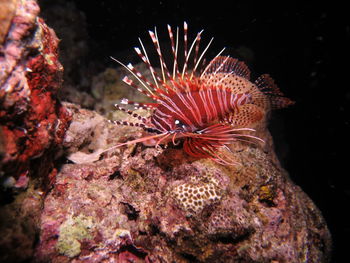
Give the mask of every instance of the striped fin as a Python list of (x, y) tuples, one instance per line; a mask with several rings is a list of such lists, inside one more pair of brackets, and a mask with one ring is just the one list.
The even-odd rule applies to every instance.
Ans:
[(134, 83), (134, 81), (129, 78), (126, 75), (122, 80), (123, 82), (139, 91), (141, 93), (154, 100), (158, 100), (159, 98), (159, 97), (145, 90), (143, 90), (138, 86)]
[(117, 125), (121, 125), (133, 127), (139, 127), (144, 129), (145, 130), (149, 128), (143, 123), (139, 123), (124, 121), (115, 120), (113, 121), (109, 120), (109, 122)]
[(243, 77), (249, 80), (250, 78), (250, 71), (248, 67), (245, 63), (240, 61), (237, 59), (226, 56), (218, 56), (213, 59), (208, 65), (208, 66), (206, 70), (206, 74), (210, 74), (223, 73), (233, 74), (238, 76)]
[(158, 107), (158, 103), (146, 103), (131, 101), (126, 98), (124, 98), (121, 100), (121, 104), (128, 105), (133, 105), (135, 110), (141, 108), (146, 110), (150, 110), (155, 109)]
[(126, 108), (120, 106), (117, 104), (113, 105), (117, 108), (116, 109), (124, 112), (130, 115), (135, 118), (136, 118), (144, 123), (148, 122), (147, 121), (147, 119), (132, 111), (128, 109), (124, 109)]
[(177, 73), (177, 76), (180, 76), (180, 74), (178, 66), (178, 51), (179, 33), (179, 29), (177, 26), (176, 35), (176, 41), (174, 38), (173, 32), (171, 26), (169, 25), (167, 25), (169, 37), (171, 42), (171, 47), (174, 59), (173, 68), (173, 74), (172, 78), (175, 79)]
[(278, 109), (287, 107), (294, 104), (294, 102), (288, 98), (284, 97), (284, 95), (277, 86), (272, 78), (267, 74), (262, 74), (255, 82), (255, 84), (263, 94), (267, 96), (270, 102), (272, 110), (273, 109)]
[(218, 123), (208, 127), (195, 133), (185, 134), (186, 138), (184, 142), (184, 151), (190, 155), (199, 158), (209, 158), (216, 162), (227, 165), (233, 165), (238, 163), (229, 158), (220, 156), (221, 155), (218, 151), (218, 148), (225, 147), (229, 144), (235, 141), (239, 141), (251, 143), (256, 143), (260, 142), (264, 143), (264, 141), (258, 137), (249, 134), (245, 134), (241, 132), (254, 132), (254, 129), (246, 128), (234, 128), (231, 126)]
[(148, 31), (154, 45), (159, 57), (161, 69), (163, 80), (164, 83), (166, 83), (166, 76), (167, 76), (169, 80), (173, 80), (169, 70), (168, 69), (161, 51), (160, 44), (159, 42), (156, 27), (154, 31), (154, 32), (150, 30)]

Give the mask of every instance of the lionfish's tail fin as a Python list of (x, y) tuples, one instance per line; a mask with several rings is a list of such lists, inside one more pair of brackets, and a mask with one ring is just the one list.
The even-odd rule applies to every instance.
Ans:
[(272, 109), (278, 109), (287, 107), (293, 105), (295, 102), (285, 97), (284, 95), (277, 86), (272, 78), (267, 74), (262, 74), (255, 82), (255, 83), (259, 89), (264, 95), (268, 97), (270, 104)]

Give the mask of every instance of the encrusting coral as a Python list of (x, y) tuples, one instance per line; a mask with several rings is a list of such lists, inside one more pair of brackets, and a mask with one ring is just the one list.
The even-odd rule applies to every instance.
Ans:
[(194, 176), (189, 178), (190, 182), (181, 184), (175, 187), (172, 191), (174, 197), (180, 205), (188, 215), (195, 214), (201, 212), (205, 206), (215, 203), (221, 199), (220, 190), (218, 183), (215, 179), (210, 177), (210, 175), (206, 176), (204, 173), (201, 177)]

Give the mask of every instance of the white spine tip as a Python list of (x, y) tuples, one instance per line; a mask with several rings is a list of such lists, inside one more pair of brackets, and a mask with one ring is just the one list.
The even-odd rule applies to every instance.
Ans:
[(155, 36), (155, 33), (154, 32), (149, 30), (149, 34), (153, 42), (157, 42), (157, 40)]
[[(127, 98), (123, 98), (121, 101), (121, 104), (128, 104), (128, 99)], [(117, 104), (116, 103), (116, 105), (117, 105)]]
[(133, 84), (132, 83), (132, 80), (131, 80), (126, 76), (121, 80), (124, 82), (129, 85)]

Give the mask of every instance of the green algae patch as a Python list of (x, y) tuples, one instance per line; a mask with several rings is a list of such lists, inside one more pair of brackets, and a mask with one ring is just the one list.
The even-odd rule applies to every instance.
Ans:
[(92, 217), (88, 217), (84, 215), (80, 214), (79, 216), (75, 217), (69, 217), (60, 227), (60, 232), (58, 240), (57, 247), (59, 253), (72, 258), (78, 255), (81, 251), (81, 245), (80, 241), (84, 239), (88, 239), (92, 238), (91, 233), (94, 225)]

